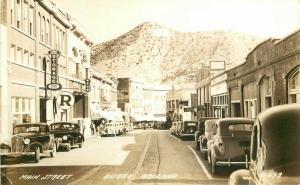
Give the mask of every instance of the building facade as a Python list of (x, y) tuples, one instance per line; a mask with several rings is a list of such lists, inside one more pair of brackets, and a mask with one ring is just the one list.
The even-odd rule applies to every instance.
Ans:
[(300, 85), (299, 71), (300, 63), (299, 56), (300, 47), (297, 43), (300, 38), (300, 31), (293, 33), (282, 40), (274, 39), (268, 39), (260, 44), (250, 52), (246, 59), (246, 62), (239, 66), (227, 71), (227, 80), (230, 104), (230, 109), (229, 111), (231, 116), (240, 116), (244, 117), (255, 118), (258, 113), (270, 107), (282, 104), (295, 103), (300, 103), (300, 97), (299, 93)]
[(212, 114), (211, 114), (213, 117), (222, 118), (228, 117), (228, 90), (226, 81), (227, 77), (226, 71), (216, 75), (210, 78), (210, 89), (211, 95), (210, 93), (211, 98)]
[(166, 89), (168, 88), (159, 87), (155, 88), (149, 85), (144, 87), (144, 96), (143, 100), (144, 112), (144, 117), (151, 121), (151, 120), (162, 121), (166, 121), (166, 95), (170, 90)]
[[(1, 63), (6, 61), (7, 66), (1, 64), (3, 79), (7, 83), (6, 87), (2, 89), (1, 96), (5, 95), (1, 100), (1, 112), (2, 116), (1, 123), (1, 134), (6, 135), (5, 138), (8, 139), (12, 132), (12, 126), (19, 123), (40, 122), (45, 122), (50, 123), (56, 121), (74, 121), (74, 118), (78, 118), (82, 121), (89, 116), (82, 110), (87, 108), (83, 106), (75, 106), (69, 110), (59, 110), (56, 105), (55, 98), (59, 91), (46, 90), (46, 86), (51, 80), (51, 64), (48, 51), (55, 50), (60, 52), (57, 64), (58, 81), (62, 86), (62, 91), (68, 91), (74, 93), (75, 97), (75, 102), (81, 102), (80, 98), (75, 96), (78, 95), (88, 94), (80, 77), (74, 77), (71, 63), (74, 59), (69, 48), (76, 44), (86, 54), (78, 53), (77, 63), (81, 65), (84, 60), (87, 65), (85, 68), (89, 68), (89, 55), (90, 47), (93, 42), (82, 32), (79, 33), (77, 24), (70, 19), (67, 14), (63, 13), (52, 2), (45, 0), (1, 0), (1, 6), (5, 15), (2, 17), (1, 28), (2, 31), (2, 25), (6, 25), (6, 52), (4, 48), (1, 48), (1, 53), (6, 53), (6, 55), (1, 55), (2, 58)], [(5, 6), (2, 6), (4, 2)], [(85, 75), (85, 78), (89, 76)]]
[(128, 78), (118, 78), (119, 83), (117, 88), (118, 94), (118, 108), (130, 115), (132, 119), (132, 121), (141, 121), (143, 120), (144, 110), (143, 102), (144, 94), (144, 90), (143, 92), (144, 87), (144, 83), (141, 81), (136, 79)]
[(182, 89), (174, 90), (174, 89), (167, 93), (166, 100), (166, 108), (167, 120), (172, 122), (174, 121), (185, 120), (190, 121), (190, 120), (194, 121), (197, 120), (197, 108), (195, 103), (192, 103), (196, 101), (196, 90), (193, 88), (185, 88), (187, 89)]

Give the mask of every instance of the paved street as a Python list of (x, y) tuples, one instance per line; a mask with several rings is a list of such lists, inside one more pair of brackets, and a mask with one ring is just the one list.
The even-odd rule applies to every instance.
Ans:
[(94, 137), (87, 140), (82, 148), (74, 148), (69, 152), (60, 151), (54, 158), (44, 156), (40, 163), (36, 164), (24, 161), (16, 164), (5, 164), (1, 166), (1, 170), (9, 177), (13, 184), (54, 184), (85, 185), (96, 184), (100, 185), (121, 184), (127, 185), (128, 184), (226, 184), (230, 172), (227, 170), (220, 175), (216, 176), (212, 176), (209, 172), (209, 167), (206, 162), (198, 152), (196, 152), (193, 141), (182, 141), (173, 136), (169, 135), (169, 131), (153, 130), (136, 130), (121, 137)]

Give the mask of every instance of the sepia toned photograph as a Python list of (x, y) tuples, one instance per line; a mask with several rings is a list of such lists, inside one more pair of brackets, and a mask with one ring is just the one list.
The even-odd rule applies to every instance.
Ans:
[(0, 0), (0, 185), (300, 185), (300, 0)]

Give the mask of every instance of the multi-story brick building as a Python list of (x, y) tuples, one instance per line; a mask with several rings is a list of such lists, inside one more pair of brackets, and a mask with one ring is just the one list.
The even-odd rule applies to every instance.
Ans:
[(166, 100), (166, 107), (167, 119), (168, 121), (185, 120), (193, 120), (193, 121), (197, 119), (197, 115), (196, 111), (197, 109), (196, 104), (197, 100), (196, 95), (196, 90), (193, 88), (183, 88), (176, 90), (174, 89), (167, 93)]
[(231, 116), (255, 117), (260, 112), (272, 106), (290, 103), (300, 103), (300, 77), (299, 73), (300, 65), (300, 47), (298, 43), (300, 36), (300, 31), (298, 31), (280, 40), (276, 39), (268, 39), (260, 44), (249, 53), (246, 59), (246, 62), (239, 66), (227, 71), (227, 81), (229, 93), (230, 109), (229, 111)]
[[(1, 124), (1, 135), (6, 135), (5, 138), (9, 138), (14, 124), (33, 122), (49, 122), (64, 120), (74, 120), (76, 118), (84, 123), (88, 117), (88, 113), (87, 100), (87, 94), (84, 79), (89, 78), (88, 74), (89, 64), (89, 53), (90, 47), (93, 43), (91, 40), (69, 16), (58, 9), (55, 4), (47, 0), (2, 0), (1, 3), (2, 12), (6, 15), (1, 16), (1, 27), (5, 24), (6, 50), (4, 46), (1, 49), (1, 53), (6, 53), (1, 61), (1, 66), (3, 79), (7, 83), (6, 87), (2, 89), (1, 110), (2, 115)], [(50, 82), (50, 62), (48, 54), (49, 50), (56, 50), (60, 52), (57, 65), (59, 82), (62, 86), (62, 90), (72, 92), (75, 96), (75, 104), (73, 108), (68, 110), (62, 110), (56, 109), (55, 97), (59, 91), (46, 90), (46, 84)], [(80, 70), (83, 71), (82, 76), (78, 75)], [(77, 46), (77, 51), (72, 49)], [(75, 63), (79, 64), (74, 68)], [(3, 65), (6, 61), (7, 66)], [(77, 76), (73, 76), (74, 72)], [(42, 60), (46, 58), (49, 60)], [(87, 64), (85, 67), (83, 63)]]

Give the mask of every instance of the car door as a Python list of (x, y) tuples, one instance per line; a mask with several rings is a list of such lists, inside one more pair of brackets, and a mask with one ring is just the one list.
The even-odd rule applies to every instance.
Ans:
[(51, 142), (54, 138), (53, 134), (50, 134), (50, 131), (48, 125), (41, 125), (40, 128), (39, 142), (40, 142), (42, 146), (44, 151), (45, 151), (49, 150)]

